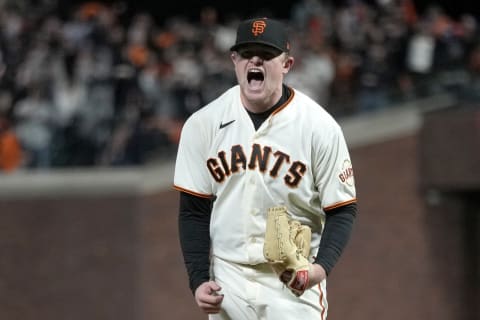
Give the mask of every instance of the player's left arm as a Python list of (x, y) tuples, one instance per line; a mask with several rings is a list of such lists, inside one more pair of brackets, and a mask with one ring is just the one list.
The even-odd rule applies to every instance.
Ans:
[(326, 278), (331, 272), (340, 257), (350, 238), (357, 212), (355, 184), (353, 174), (353, 170), (347, 145), (341, 128), (336, 122), (332, 121), (324, 125), (325, 130), (314, 131), (314, 142), (315, 158), (313, 165), (315, 176), (316, 186), (320, 194), (320, 198), (326, 217), (317, 254), (311, 268), (310, 287)]
[(321, 241), (319, 247), (312, 269), (312, 274), (310, 278), (310, 287), (322, 281), (325, 277), (329, 275), (339, 259), (350, 238), (357, 213), (357, 206), (355, 202), (347, 205), (336, 208), (326, 211), (326, 219)]

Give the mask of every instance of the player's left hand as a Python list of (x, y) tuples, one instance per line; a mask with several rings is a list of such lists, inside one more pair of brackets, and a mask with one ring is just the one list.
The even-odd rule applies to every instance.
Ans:
[(309, 282), (307, 288), (310, 288), (318, 284), (323, 281), (326, 277), (326, 272), (322, 266), (318, 264), (314, 263), (315, 264), (310, 264), (309, 277)]
[[(326, 277), (326, 272), (322, 266), (318, 264), (314, 264), (310, 263), (309, 266), (308, 279), (308, 283), (304, 291), (303, 291), (296, 290), (294, 293), (298, 296), (302, 295), (305, 290), (306, 290), (313, 287), (323, 281)], [(280, 279), (284, 284), (288, 284), (291, 280), (292, 274), (292, 272), (286, 271), (281, 275), (280, 274)]]

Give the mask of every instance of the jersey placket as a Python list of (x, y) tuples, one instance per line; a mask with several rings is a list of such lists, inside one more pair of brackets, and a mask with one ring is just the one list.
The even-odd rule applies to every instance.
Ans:
[[(247, 251), (248, 261), (255, 262), (263, 259), (263, 241), (265, 224), (264, 209), (264, 204), (270, 200), (266, 193), (263, 178), (263, 173), (258, 170), (249, 170), (247, 169), (245, 173), (245, 185), (244, 194), (247, 213), (246, 224), (245, 224), (247, 240)], [(260, 138), (265, 135), (266, 129), (270, 124), (264, 123), (253, 135), (250, 144), (258, 143)]]
[(263, 237), (262, 220), (263, 220), (260, 216), (260, 206), (262, 202), (259, 196), (262, 192), (257, 188), (259, 187), (258, 174), (256, 171), (246, 171), (245, 176), (244, 203), (246, 212), (245, 223), (245, 232), (247, 244), (247, 257), (248, 261), (255, 262), (259, 259), (258, 255), (262, 252), (261, 244), (262, 244), (261, 238)]

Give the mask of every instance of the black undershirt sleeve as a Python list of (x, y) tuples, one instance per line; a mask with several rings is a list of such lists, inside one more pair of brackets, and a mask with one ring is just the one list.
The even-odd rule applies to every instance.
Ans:
[[(204, 282), (209, 281), (210, 277), (209, 271), (210, 267), (210, 238), (209, 229), (212, 205), (212, 200), (191, 195), (187, 193), (180, 192), (179, 229), (180, 243), (189, 279), (190, 288), (193, 294), (198, 287)], [(325, 270), (328, 275), (336, 264), (343, 250), (348, 242), (357, 212), (357, 207), (355, 203), (326, 211), (326, 219), (321, 241), (317, 255), (314, 262), (321, 265)]]
[(209, 272), (210, 266), (210, 239), (209, 228), (211, 215), (212, 203), (212, 199), (198, 197), (184, 192), (180, 192), (180, 199), (178, 223), (180, 243), (189, 279), (189, 285), (193, 295), (196, 289), (204, 282), (209, 281), (210, 276)]
[(344, 206), (327, 211), (326, 212), (326, 219), (321, 241), (317, 255), (315, 259), (315, 262), (323, 267), (328, 275), (336, 264), (342, 252), (349, 240), (357, 212), (357, 207), (355, 203)]

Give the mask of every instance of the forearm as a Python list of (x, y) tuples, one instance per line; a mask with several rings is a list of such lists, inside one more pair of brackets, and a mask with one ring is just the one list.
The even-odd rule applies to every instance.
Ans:
[(352, 231), (355, 218), (356, 218), (357, 210), (356, 204), (352, 204), (331, 210), (326, 213), (326, 220), (318, 252), (314, 262), (324, 267), (323, 268), (328, 276), (337, 262), (348, 242)]
[(202, 283), (209, 280), (210, 254), (210, 238), (209, 231), (211, 204), (210, 200), (196, 197), (182, 192), (180, 195), (179, 226), (180, 243), (189, 279), (189, 286), (193, 293)]

